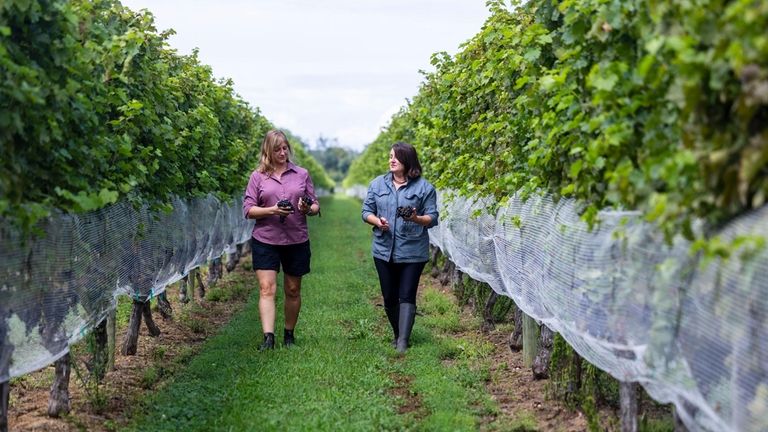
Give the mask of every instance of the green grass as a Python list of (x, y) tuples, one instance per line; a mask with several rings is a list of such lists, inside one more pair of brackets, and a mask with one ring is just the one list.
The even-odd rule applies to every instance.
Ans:
[[(187, 366), (156, 394), (148, 395), (131, 426), (133, 430), (171, 431), (258, 430), (477, 430), (479, 416), (497, 409), (484, 392), (483, 381), (490, 379), (487, 364), (482, 361), (488, 350), (485, 344), (471, 338), (454, 339), (442, 332), (459, 329), (458, 308), (440, 296), (429, 294), (419, 306), (424, 316), (417, 317), (412, 340), (413, 346), (404, 357), (397, 356), (390, 343), (390, 332), (382, 309), (374, 305), (379, 296), (378, 282), (370, 255), (370, 229), (360, 220), (360, 202), (332, 196), (323, 200), (323, 217), (310, 219), (312, 250), (312, 273), (303, 279), (303, 306), (296, 332), (296, 348), (261, 352), (256, 349), (262, 340), (258, 311), (258, 290), (253, 290), (248, 305), (217, 334), (208, 340), (198, 355), (189, 358)], [(282, 344), (282, 293), (278, 288), (277, 344)], [(399, 415), (403, 404), (417, 404), (417, 409)], [(255, 275), (250, 275), (250, 283), (257, 284)], [(394, 396), (404, 392), (411, 397)]]

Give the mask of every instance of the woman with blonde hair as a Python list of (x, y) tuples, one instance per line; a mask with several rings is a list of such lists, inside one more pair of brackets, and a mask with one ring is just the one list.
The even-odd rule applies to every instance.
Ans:
[(243, 199), (243, 214), (247, 218), (256, 220), (251, 239), (253, 268), (257, 276), (260, 288), (259, 311), (264, 338), (259, 350), (275, 348), (275, 328), (277, 275), (283, 265), (285, 300), (284, 307), (285, 320), (283, 344), (288, 348), (295, 344), (294, 331), (301, 307), (301, 277), (309, 273), (311, 253), (307, 223), (307, 216), (319, 215), (320, 207), (316, 197), (313, 183), (307, 170), (291, 162), (292, 153), (291, 146), (285, 134), (278, 130), (271, 130), (266, 134), (261, 147), (260, 165), (251, 175)]

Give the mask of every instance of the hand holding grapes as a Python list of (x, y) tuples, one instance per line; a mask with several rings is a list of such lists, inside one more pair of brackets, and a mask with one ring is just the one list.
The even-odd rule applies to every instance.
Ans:
[(293, 205), (290, 201), (283, 199), (278, 202), (275, 207), (277, 213), (280, 217), (280, 223), (284, 223), (287, 216), (294, 213), (295, 209)]

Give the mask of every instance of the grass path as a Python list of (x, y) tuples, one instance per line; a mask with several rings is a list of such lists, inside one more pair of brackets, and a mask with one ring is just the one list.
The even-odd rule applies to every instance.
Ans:
[[(269, 352), (257, 352), (262, 334), (257, 312), (258, 290), (254, 290), (247, 307), (205, 345), (201, 353), (190, 361), (187, 368), (145, 402), (132, 426), (136, 430), (168, 431), (255, 430), (478, 430), (483, 416), (492, 415), (497, 408), (484, 391), (484, 381), (488, 379), (488, 366), (479, 360), (491, 349), (486, 342), (441, 335), (460, 328), (458, 309), (451, 301), (435, 293), (422, 296), (413, 337), (413, 346), (404, 358), (397, 357), (390, 344), (390, 334), (381, 309), (375, 306), (378, 296), (378, 283), (369, 252), (371, 231), (360, 221), (360, 206), (357, 201), (339, 197), (323, 199), (323, 217), (310, 219), (312, 250), (312, 272), (303, 281), (303, 307), (296, 331), (297, 347)], [(282, 296), (278, 294), (277, 340), (282, 345)], [(256, 284), (255, 275), (240, 273), (241, 283)]]

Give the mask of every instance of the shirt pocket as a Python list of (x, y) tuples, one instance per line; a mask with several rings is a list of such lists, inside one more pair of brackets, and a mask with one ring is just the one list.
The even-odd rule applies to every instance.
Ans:
[(389, 203), (391, 196), (391, 192), (386, 189), (382, 189), (378, 190), (373, 190), (377, 214), (379, 217), (383, 216), (389, 220), (391, 215), (388, 214)]
[(408, 207), (415, 208), (417, 214), (421, 214), (423, 211), (420, 194), (416, 191), (405, 191), (400, 197), (398, 204), (399, 207)]

